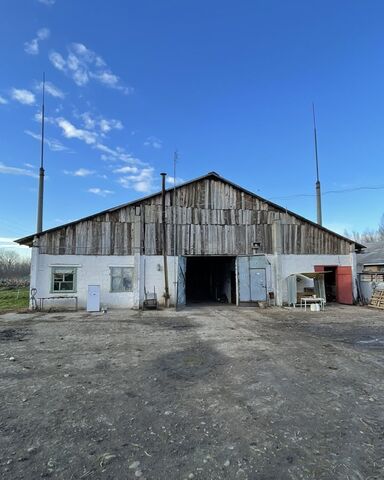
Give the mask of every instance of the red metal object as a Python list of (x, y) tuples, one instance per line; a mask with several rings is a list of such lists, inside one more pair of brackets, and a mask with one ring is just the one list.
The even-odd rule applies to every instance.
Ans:
[(336, 272), (336, 288), (337, 302), (344, 304), (352, 305), (353, 303), (352, 275), (352, 268), (348, 266), (338, 266)]
[[(352, 305), (353, 303), (352, 273), (352, 268), (349, 266), (337, 266), (336, 269), (336, 300), (338, 303)], [(330, 267), (334, 268), (335, 266), (328, 266), (318, 265), (314, 267), (315, 272), (320, 272), (327, 271)]]

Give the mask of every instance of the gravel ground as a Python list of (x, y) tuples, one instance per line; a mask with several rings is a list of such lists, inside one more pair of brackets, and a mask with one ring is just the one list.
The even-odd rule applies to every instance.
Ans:
[(105, 314), (63, 313), (4, 314), (0, 316), (0, 477), (6, 479), (148, 479), (331, 480), (371, 480), (384, 478), (384, 357), (384, 312), (360, 307), (327, 307), (324, 313), (304, 312), (298, 309), (250, 309), (223, 307), (190, 308), (181, 312), (167, 311), (152, 312), (112, 311)]

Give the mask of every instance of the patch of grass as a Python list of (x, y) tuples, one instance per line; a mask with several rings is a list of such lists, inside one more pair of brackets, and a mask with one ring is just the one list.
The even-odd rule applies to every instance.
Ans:
[(0, 289), (0, 311), (27, 308), (29, 304), (29, 287), (22, 287), (24, 288), (4, 289)]

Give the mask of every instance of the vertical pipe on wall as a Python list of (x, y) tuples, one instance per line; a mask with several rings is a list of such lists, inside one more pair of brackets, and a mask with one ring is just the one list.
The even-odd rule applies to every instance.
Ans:
[(168, 275), (167, 254), (166, 231), (166, 220), (165, 197), (165, 181), (166, 173), (161, 173), (162, 179), (162, 238), (163, 253), (164, 271), (164, 282), (165, 286), (164, 291), (165, 307), (169, 307), (169, 299), (170, 297), (169, 292)]

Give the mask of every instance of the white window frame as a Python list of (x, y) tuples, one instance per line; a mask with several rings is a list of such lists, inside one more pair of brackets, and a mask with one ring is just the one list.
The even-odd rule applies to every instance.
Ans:
[[(109, 267), (110, 271), (110, 292), (113, 293), (126, 293), (133, 292), (134, 278), (134, 267), (132, 266), (111, 266)], [(129, 269), (131, 272), (131, 288), (129, 289), (121, 289), (117, 290), (113, 289), (113, 278), (116, 277), (122, 277), (123, 273), (123, 269)], [(113, 270), (118, 270), (116, 269), (120, 269), (120, 275), (115, 275), (113, 274)]]
[[(76, 293), (77, 291), (77, 267), (71, 266), (53, 266), (55, 267), (51, 267), (51, 284), (50, 293), (60, 294), (71, 293)], [(60, 273), (60, 271), (69, 271), (67, 270), (72, 270), (73, 276), (73, 288), (70, 290), (64, 290), (58, 289), (60, 290), (55, 290), (54, 286), (55, 282), (54, 277), (56, 273)]]

